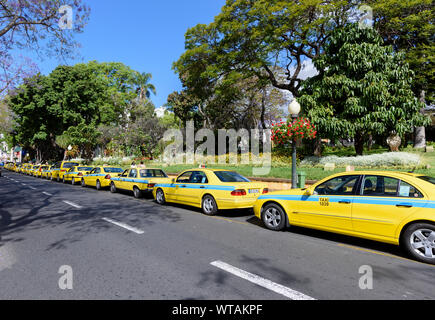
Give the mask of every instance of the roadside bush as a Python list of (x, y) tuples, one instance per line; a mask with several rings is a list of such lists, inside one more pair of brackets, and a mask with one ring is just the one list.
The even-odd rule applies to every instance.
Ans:
[(334, 163), (338, 166), (343, 167), (349, 165), (357, 167), (369, 167), (367, 168), (376, 167), (415, 167), (421, 165), (421, 159), (418, 154), (402, 152), (392, 152), (388, 153), (351, 157), (340, 157), (334, 156), (320, 157), (308, 157), (301, 162), (301, 165), (308, 166), (322, 166), (328, 163)]

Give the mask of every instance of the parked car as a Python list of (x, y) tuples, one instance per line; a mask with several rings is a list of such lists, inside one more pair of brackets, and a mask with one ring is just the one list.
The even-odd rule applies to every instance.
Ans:
[(52, 166), (49, 176), (49, 179), (53, 181), (55, 180), (59, 182), (64, 179), (63, 178), (64, 174), (71, 168), (80, 164), (76, 162), (66, 161), (61, 161)]
[(252, 208), (259, 195), (268, 193), (267, 184), (263, 183), (253, 182), (234, 171), (211, 169), (192, 169), (183, 172), (169, 183), (160, 183), (155, 186), (153, 192), (154, 197), (159, 204), (164, 204), (170, 202), (188, 205), (201, 208), (204, 214), (209, 215), (214, 215), (218, 213), (218, 210), (233, 209), (241, 209)]
[(82, 176), (81, 183), (82, 187), (88, 186), (92, 186), (99, 190), (110, 186), (111, 178), (119, 175), (123, 173), (123, 169), (119, 167), (99, 166), (94, 168), (86, 175)]
[(152, 192), (154, 187), (156, 184), (169, 183), (172, 181), (163, 170), (150, 168), (150, 169), (133, 168), (125, 170), (119, 177), (111, 177), (110, 190), (113, 193), (120, 189), (132, 191), (136, 198), (140, 198), (144, 192)]
[(85, 175), (89, 174), (93, 169), (95, 167), (83, 166), (74, 166), (65, 173), (63, 177), (63, 183), (70, 182), (74, 186), (77, 182), (81, 182), (81, 178)]
[(272, 193), (260, 196), (254, 206), (254, 214), (262, 220), (266, 228), (273, 230), (281, 230), (290, 225), (305, 227), (354, 236), (401, 246), (414, 258), (420, 261), (435, 264), (435, 178), (418, 174), (382, 171), (362, 171), (342, 173), (330, 176), (308, 188)]

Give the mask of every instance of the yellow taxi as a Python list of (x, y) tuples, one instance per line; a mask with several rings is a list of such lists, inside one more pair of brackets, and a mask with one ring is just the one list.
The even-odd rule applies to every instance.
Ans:
[(27, 169), (30, 164), (26, 163), (25, 162), (22, 166), (21, 170), (20, 171), (21, 173), (26, 174)]
[(16, 163), (12, 169), (12, 171), (19, 173), (21, 169), (21, 165), (22, 166), (19, 162), (17, 165)]
[(34, 165), (33, 164), (29, 164), (27, 168), (26, 173), (28, 175), (32, 175)]
[(435, 264), (435, 178), (419, 174), (381, 171), (362, 171), (336, 174), (326, 178), (306, 189), (295, 189), (290, 191), (276, 192), (260, 196), (254, 206), (254, 214), (261, 219), (267, 228), (273, 230), (281, 230), (290, 225), (305, 227), (343, 234), (402, 246), (411, 256), (420, 261)]
[(48, 169), (49, 166), (47, 165), (40, 165), (38, 169), (36, 171), (34, 175), (35, 177), (39, 178), (43, 177), (42, 176), (43, 171)]
[(39, 169), (40, 169), (41, 165), (35, 165), (32, 167), (31, 174), (32, 176), (37, 177)]
[(155, 185), (153, 192), (153, 196), (157, 203), (162, 204), (170, 202), (188, 205), (201, 208), (204, 214), (209, 215), (216, 215), (218, 210), (233, 209), (245, 209), (252, 208), (259, 195), (268, 193), (268, 189), (266, 184), (253, 182), (233, 171), (213, 169), (193, 169), (182, 172), (176, 179), (172, 179), (171, 183), (164, 183)]
[(164, 171), (160, 169), (146, 168), (132, 168), (126, 170), (118, 177), (112, 177), (110, 184), (110, 190), (113, 194), (119, 189), (133, 191), (133, 193), (136, 198), (140, 198), (144, 192), (152, 192), (155, 185), (158, 184), (171, 183), (171, 179), (168, 177)]
[(63, 177), (63, 183), (70, 182), (74, 186), (77, 182), (81, 182), (82, 177), (85, 175), (89, 174), (94, 168), (95, 167), (83, 166), (74, 166), (65, 173)]
[(63, 178), (64, 174), (71, 168), (80, 164), (76, 162), (66, 161), (60, 161), (53, 165), (50, 172), (49, 179), (53, 181), (55, 180), (59, 183)]
[(44, 165), (42, 169), (41, 170), (41, 178), (43, 178), (48, 179), (50, 174), (51, 174), (51, 170), (52, 166), (50, 165)]
[(111, 178), (121, 175), (125, 171), (119, 167), (103, 166), (99, 166), (94, 168), (88, 173), (90, 174), (84, 175), (81, 179), (81, 187), (91, 186), (96, 187), (97, 190), (101, 190), (103, 188), (110, 186)]

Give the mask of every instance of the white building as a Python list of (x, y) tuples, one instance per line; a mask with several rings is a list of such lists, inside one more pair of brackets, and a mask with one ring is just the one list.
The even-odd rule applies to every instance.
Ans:
[(160, 107), (155, 109), (155, 113), (158, 118), (162, 118), (167, 110), (167, 108), (163, 106)]

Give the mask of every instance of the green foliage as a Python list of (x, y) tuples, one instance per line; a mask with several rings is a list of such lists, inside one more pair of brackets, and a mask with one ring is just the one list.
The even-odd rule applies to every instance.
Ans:
[(412, 131), (415, 126), (428, 125), (428, 118), (421, 115), (419, 111), (423, 106), (416, 98), (411, 89), (412, 78), (413, 74), (404, 60), (403, 54), (394, 52), (391, 46), (382, 46), (383, 41), (376, 31), (371, 29), (360, 29), (356, 24), (335, 30), (325, 47), (325, 54), (313, 61), (320, 74), (306, 81), (304, 85), (304, 94), (299, 101), (319, 131), (320, 136), (332, 138), (346, 137), (355, 138), (357, 153), (361, 155), (365, 137), (374, 132), (379, 135), (394, 132), (401, 136)]

